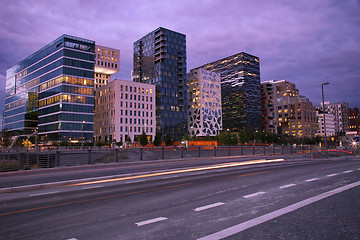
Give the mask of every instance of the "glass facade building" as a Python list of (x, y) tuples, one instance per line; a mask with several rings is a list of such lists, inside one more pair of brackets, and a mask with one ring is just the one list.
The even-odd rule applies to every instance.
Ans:
[(48, 140), (57, 141), (73, 139), (79, 139), (83, 137), (88, 140), (93, 138), (94, 92), (95, 41), (93, 41), (67, 35), (63, 35), (34, 53), (11, 68), (7, 70), (6, 77), (5, 116), (4, 128), (12, 135), (26, 135), (33, 134), (36, 130), (41, 140)]
[(196, 69), (201, 68), (218, 73), (221, 77), (222, 115), (223, 113), (223, 129), (228, 129), (233, 131), (246, 130), (257, 130), (262, 131), (262, 117), (261, 94), (260, 71), (259, 58), (255, 56), (242, 52), (204, 65)]
[(133, 81), (156, 85), (156, 121), (157, 131), (164, 135), (169, 132), (175, 138), (180, 140), (187, 131), (187, 104), (186, 95), (187, 91), (186, 78), (186, 35), (160, 27), (152, 32), (148, 34), (134, 43), (134, 58)]

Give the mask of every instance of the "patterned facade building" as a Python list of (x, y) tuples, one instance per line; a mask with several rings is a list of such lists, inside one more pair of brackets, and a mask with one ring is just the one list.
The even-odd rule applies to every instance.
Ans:
[(216, 136), (222, 128), (222, 120), (221, 97), (221, 90), (220, 75), (214, 72), (203, 70), (205, 69), (196, 69), (187, 74), (188, 95), (187, 93), (188, 105), (188, 128), (190, 136)]
[(114, 80), (108, 84), (98, 88), (96, 92), (95, 99), (96, 103), (95, 108), (94, 133), (95, 140), (98, 141), (112, 142), (113, 141), (125, 143), (129, 138), (131, 142), (136, 141), (138, 136), (140, 136), (144, 131), (149, 137), (151, 141), (155, 135), (155, 86), (153, 85), (123, 80)]
[(223, 119), (223, 128), (233, 130), (231, 131), (248, 130), (262, 130), (262, 117), (261, 94), (260, 71), (259, 58), (255, 56), (242, 52), (237, 54), (209, 63), (199, 67), (220, 74), (221, 80), (222, 109)]
[(133, 81), (156, 85), (156, 124), (157, 130), (164, 137), (166, 133), (169, 133), (177, 139), (181, 139), (184, 134), (187, 133), (187, 104), (186, 95), (187, 91), (186, 78), (186, 35), (160, 27), (152, 32), (143, 37), (134, 43), (134, 56)]

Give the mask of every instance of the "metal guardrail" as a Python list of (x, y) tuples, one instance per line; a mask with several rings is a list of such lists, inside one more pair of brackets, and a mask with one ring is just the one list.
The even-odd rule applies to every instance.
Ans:
[(19, 170), (37, 168), (51, 168), (63, 166), (67, 166), (86, 165), (100, 163), (125, 162), (148, 161), (152, 160), (173, 159), (199, 158), (206, 157), (252, 156), (264, 156), (289, 155), (302, 154), (306, 157), (316, 158), (323, 157), (324, 153), (311, 149), (311, 146), (300, 147), (288, 146), (196, 146), (188, 147), (173, 147), (129, 148), (115, 148), (91, 147), (80, 149), (66, 149), (62, 148), (37, 151), (33, 149), (24, 150), (18, 149), (14, 151), (2, 151), (0, 154), (0, 171)]

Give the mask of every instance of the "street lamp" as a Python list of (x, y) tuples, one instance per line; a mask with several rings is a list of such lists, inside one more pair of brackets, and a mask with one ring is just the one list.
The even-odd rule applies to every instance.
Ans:
[(81, 148), (83, 149), (84, 136), (83, 133), (83, 126), (85, 122), (83, 119), (82, 124), (82, 141)]
[(325, 150), (327, 150), (327, 140), (326, 127), (325, 112), (324, 97), (324, 93), (323, 86), (325, 85), (329, 85), (329, 82), (326, 82), (321, 84), (322, 92), (322, 99), (323, 111), (324, 127), (324, 134), (325, 140), (324, 142)]

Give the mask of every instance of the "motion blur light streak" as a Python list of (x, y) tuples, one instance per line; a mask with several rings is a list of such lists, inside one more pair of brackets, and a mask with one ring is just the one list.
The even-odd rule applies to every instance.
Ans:
[(69, 186), (74, 186), (91, 184), (102, 183), (118, 181), (127, 180), (133, 179), (150, 177), (166, 175), (181, 173), (200, 171), (213, 169), (217, 169), (231, 167), (241, 166), (255, 164), (265, 163), (276, 162), (280, 162), (285, 160), (283, 159), (272, 159), (270, 160), (263, 159), (259, 160), (255, 160), (243, 162), (237, 162), (220, 164), (212, 165), (207, 167), (189, 168), (191, 169), (176, 170), (164, 172), (147, 174), (135, 176), (125, 177), (95, 181), (73, 184)]

